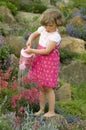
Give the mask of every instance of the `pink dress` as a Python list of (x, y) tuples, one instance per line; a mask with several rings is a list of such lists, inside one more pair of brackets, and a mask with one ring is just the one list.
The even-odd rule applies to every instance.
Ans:
[[(52, 88), (56, 87), (58, 82), (57, 83), (58, 76), (59, 62), (60, 58), (58, 50), (59, 46), (59, 44), (56, 44), (56, 47), (52, 50), (54, 51), (52, 51), (48, 54), (44, 55), (36, 54), (33, 61), (32, 66), (31, 66), (29, 71), (28, 73), (28, 77), (30, 81), (34, 81), (34, 82), (38, 83), (39, 86), (51, 87)], [(39, 44), (38, 47), (38, 49), (42, 49), (45, 48), (45, 47)]]

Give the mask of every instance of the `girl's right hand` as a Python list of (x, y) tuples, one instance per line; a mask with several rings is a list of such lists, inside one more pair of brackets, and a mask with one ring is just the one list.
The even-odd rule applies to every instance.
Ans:
[(29, 41), (27, 41), (26, 44), (27, 48), (29, 46), (30, 47), (31, 46), (31, 42)]

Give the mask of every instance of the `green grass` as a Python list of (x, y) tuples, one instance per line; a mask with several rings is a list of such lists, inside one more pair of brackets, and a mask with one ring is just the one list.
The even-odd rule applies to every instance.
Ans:
[(67, 115), (70, 114), (74, 116), (78, 116), (82, 119), (86, 119), (86, 83), (82, 83), (82, 84), (78, 86), (72, 85), (71, 84), (72, 98), (73, 99), (65, 101), (63, 100), (56, 101), (56, 108), (58, 106), (61, 111), (61, 112), (63, 115)]
[(84, 54), (83, 52), (80, 56), (81, 61), (85, 63), (86, 63), (86, 51)]

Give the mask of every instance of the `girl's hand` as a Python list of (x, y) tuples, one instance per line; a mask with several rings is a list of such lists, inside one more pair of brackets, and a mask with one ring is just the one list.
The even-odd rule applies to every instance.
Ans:
[(33, 49), (31, 48), (30, 47), (30, 46), (26, 48), (25, 51), (25, 52), (29, 54), (33, 53)]
[(26, 44), (27, 48), (29, 46), (30, 47), (31, 46), (31, 42), (29, 41), (27, 41)]

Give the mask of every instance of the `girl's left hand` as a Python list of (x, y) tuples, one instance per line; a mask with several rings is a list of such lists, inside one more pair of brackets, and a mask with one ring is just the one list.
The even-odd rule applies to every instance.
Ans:
[(33, 49), (29, 47), (28, 46), (25, 50), (25, 52), (29, 54), (33, 53), (32, 49), (33, 51)]

